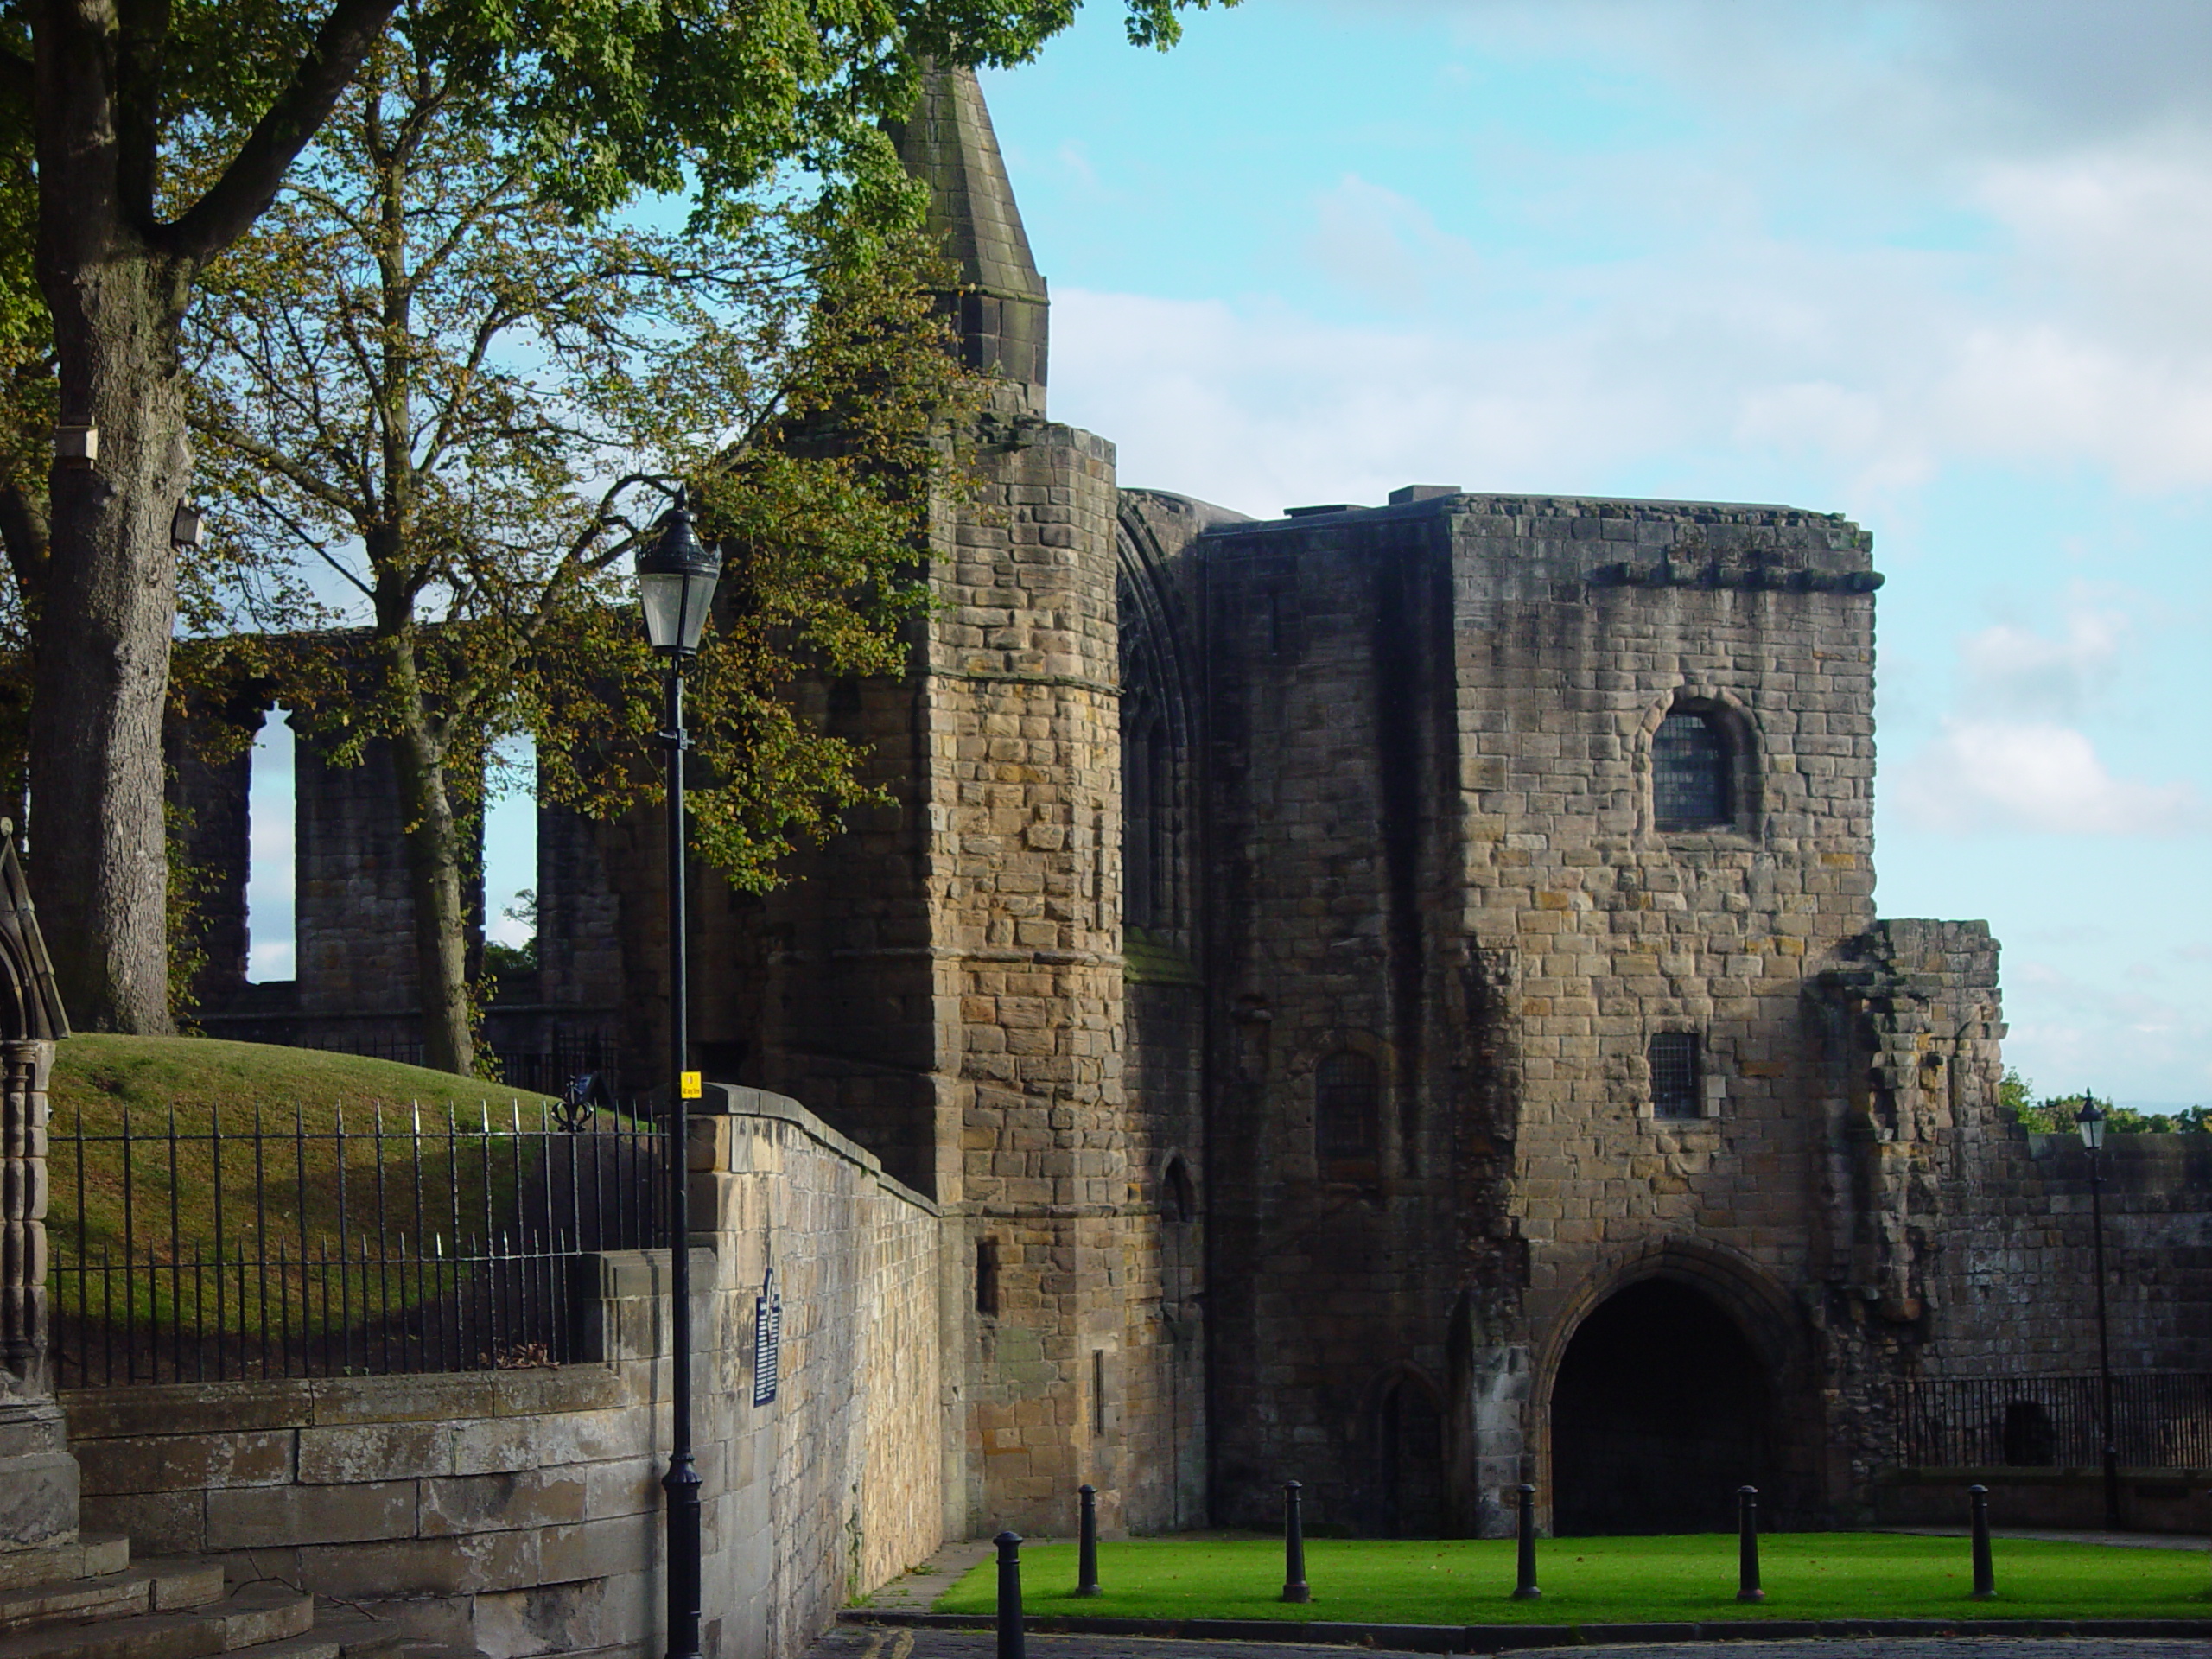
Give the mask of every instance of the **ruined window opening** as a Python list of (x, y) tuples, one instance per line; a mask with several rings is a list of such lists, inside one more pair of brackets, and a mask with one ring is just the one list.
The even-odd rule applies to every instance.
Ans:
[(999, 1243), (992, 1239), (981, 1239), (977, 1243), (975, 1298), (976, 1311), (980, 1314), (995, 1317), (999, 1313), (1001, 1303)]
[(1154, 715), (1125, 727), (1123, 753), (1123, 873), (1125, 922), (1136, 926), (1161, 926), (1167, 921), (1167, 874), (1169, 836), (1166, 816), (1169, 797), (1168, 775), (1169, 747), (1165, 721)]
[(1324, 1058), (1315, 1071), (1314, 1122), (1316, 1154), (1324, 1179), (1357, 1179), (1372, 1177), (1379, 1154), (1381, 1092), (1380, 1070), (1372, 1058), (1355, 1051), (1344, 1051)]
[(525, 734), (500, 744), (490, 780), (498, 792), (485, 806), (482, 861), (486, 968), (500, 982), (496, 995), (536, 997), (536, 984), (528, 978), (542, 966), (539, 950), (537, 770), (534, 742)]
[(1654, 807), (1656, 828), (1663, 833), (1728, 827), (1732, 819), (1731, 803), (1732, 766), (1727, 741), (1717, 721), (1706, 713), (1689, 711), (1667, 715), (1655, 735), (1652, 745)]
[(1103, 1350), (1093, 1350), (1091, 1356), (1090, 1427), (1093, 1436), (1103, 1436), (1105, 1431), (1105, 1354)]
[(1692, 1032), (1663, 1032), (1652, 1034), (1648, 1046), (1653, 1113), (1656, 1117), (1694, 1118), (1702, 1116), (1700, 1048), (1698, 1033)]
[(254, 983), (290, 981), (296, 977), (296, 746), (288, 709), (278, 707), (269, 710), (255, 738), (249, 762), (246, 920), (248, 953), (246, 980)]

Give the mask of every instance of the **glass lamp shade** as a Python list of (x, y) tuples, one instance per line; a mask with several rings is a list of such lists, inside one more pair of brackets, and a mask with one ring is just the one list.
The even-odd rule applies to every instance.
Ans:
[(2094, 1153), (2101, 1149), (2104, 1141), (2107, 1114), (2097, 1105), (2093, 1097), (2085, 1096), (2084, 1103), (2076, 1116), (2076, 1128), (2085, 1148)]
[(655, 651), (665, 656), (686, 657), (696, 653), (721, 571), (720, 557), (697, 540), (688, 510), (680, 504), (664, 517), (661, 534), (637, 558), (636, 571), (649, 641)]

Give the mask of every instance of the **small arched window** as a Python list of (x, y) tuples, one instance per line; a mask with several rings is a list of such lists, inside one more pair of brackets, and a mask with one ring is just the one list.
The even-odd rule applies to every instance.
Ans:
[(1728, 740), (1714, 715), (1691, 709), (1668, 714), (1658, 728), (1652, 745), (1655, 825), (1662, 833), (1726, 828), (1732, 821), (1733, 771)]
[(1314, 1120), (1316, 1156), (1325, 1179), (1372, 1176), (1379, 1156), (1381, 1095), (1379, 1070), (1374, 1058), (1355, 1051), (1343, 1051), (1322, 1059), (1315, 1072)]
[(1163, 1208), (1169, 1221), (1178, 1224), (1187, 1224), (1196, 1219), (1197, 1209), (1193, 1187), (1185, 1162), (1179, 1156), (1172, 1160), (1166, 1168), (1163, 1182)]

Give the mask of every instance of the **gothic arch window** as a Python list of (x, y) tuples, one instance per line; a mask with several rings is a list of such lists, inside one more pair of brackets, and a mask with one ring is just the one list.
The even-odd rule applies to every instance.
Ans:
[(1379, 1170), (1382, 1094), (1380, 1069), (1372, 1056), (1348, 1048), (1325, 1057), (1314, 1072), (1314, 1132), (1317, 1164), (1323, 1179), (1373, 1179)]

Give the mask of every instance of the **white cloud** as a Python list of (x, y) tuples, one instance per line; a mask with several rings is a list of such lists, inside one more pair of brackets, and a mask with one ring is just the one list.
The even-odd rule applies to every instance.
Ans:
[(2164, 836), (2202, 832), (2212, 825), (2212, 814), (2194, 786), (2187, 783), (2151, 784), (2113, 776), (2086, 733), (2056, 722), (1947, 718), (1938, 738), (1895, 769), (1885, 791), (1904, 823), (1913, 828), (1958, 834), (2015, 831), (2065, 835)]
[(2094, 696), (2110, 684), (2127, 626), (2126, 619), (2114, 613), (2078, 609), (2068, 618), (2065, 636), (2058, 640), (2007, 622), (1994, 625), (1967, 637), (1959, 644), (1962, 678), (1961, 702), (1975, 716), (2009, 715), (2064, 721), (2079, 715)]

